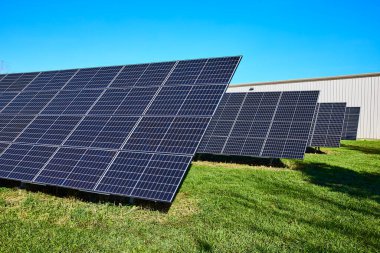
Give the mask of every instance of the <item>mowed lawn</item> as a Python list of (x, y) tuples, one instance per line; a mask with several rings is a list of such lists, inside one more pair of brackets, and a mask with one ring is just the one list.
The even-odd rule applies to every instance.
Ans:
[(304, 161), (283, 160), (287, 167), (252, 166), (241, 164), (210, 163), (202, 161), (194, 162), (178, 195), (168, 213), (149, 210), (143, 207), (88, 202), (71, 197), (60, 197), (49, 194), (0, 186), (0, 252), (7, 252), (380, 252), (380, 141), (344, 141), (340, 149), (321, 149), (327, 154), (307, 154)]

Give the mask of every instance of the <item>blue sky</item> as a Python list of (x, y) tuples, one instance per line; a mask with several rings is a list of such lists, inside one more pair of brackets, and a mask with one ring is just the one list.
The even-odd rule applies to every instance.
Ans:
[(1, 15), (0, 28), (0, 59), (3, 63), (3, 72), (18, 72), (126, 64), (230, 55), (244, 55), (232, 83), (240, 83), (373, 72), (380, 72), (380, 1), (237, 1), (95, 1), (20, 1), (0, 0)]

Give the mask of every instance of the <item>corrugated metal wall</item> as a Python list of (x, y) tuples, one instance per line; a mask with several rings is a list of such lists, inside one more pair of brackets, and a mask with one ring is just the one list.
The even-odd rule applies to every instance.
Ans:
[(320, 90), (319, 102), (346, 102), (348, 107), (361, 107), (358, 134), (358, 138), (367, 139), (380, 139), (380, 73), (375, 76), (370, 76), (349, 78), (345, 77), (341, 79), (333, 78), (330, 80), (314, 80), (305, 81), (305, 80), (286, 83), (255, 84), (243, 85), (230, 85), (228, 92), (246, 92), (253, 87), (255, 91), (283, 91), (306, 90)]

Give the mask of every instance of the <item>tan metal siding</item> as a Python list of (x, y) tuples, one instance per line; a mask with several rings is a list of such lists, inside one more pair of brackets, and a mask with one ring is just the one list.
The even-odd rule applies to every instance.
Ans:
[(358, 138), (369, 139), (380, 139), (380, 103), (379, 99), (380, 95), (380, 76), (370, 76), (368, 77), (364, 77), (324, 80), (308, 81), (288, 83), (283, 83), (260, 84), (256, 85), (254, 84), (238, 87), (230, 86), (227, 92), (246, 92), (253, 87), (255, 91), (283, 91), (306, 90), (320, 90), (319, 102), (346, 102), (348, 106), (361, 107), (358, 134)]

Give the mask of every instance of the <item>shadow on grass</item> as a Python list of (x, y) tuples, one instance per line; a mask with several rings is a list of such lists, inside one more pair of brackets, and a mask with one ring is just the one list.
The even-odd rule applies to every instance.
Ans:
[(0, 179), (0, 186), (10, 188), (17, 188), (24, 189), (31, 192), (41, 192), (53, 196), (61, 198), (67, 198), (72, 197), (84, 202), (95, 203), (109, 203), (115, 205), (127, 206), (130, 205), (137, 206), (143, 209), (162, 212), (167, 214), (171, 206), (171, 203), (166, 203), (158, 202), (136, 199), (132, 199), (127, 197), (111, 195), (106, 195), (88, 192), (81, 191), (77, 190), (45, 185), (39, 185), (24, 183), (17, 181), (4, 179)]
[(348, 144), (341, 144), (341, 147), (343, 147), (350, 150), (353, 150), (361, 152), (365, 154), (380, 154), (380, 148), (379, 148), (364, 146)]
[(271, 159), (265, 158), (259, 158), (243, 156), (231, 156), (225, 155), (203, 154), (196, 154), (194, 158), (194, 161), (204, 161), (213, 162), (232, 163), (245, 165), (256, 166), (270, 166), (275, 167), (284, 168), (287, 166), (280, 160), (282, 159), (275, 158)]
[(327, 153), (323, 151), (318, 148), (314, 147), (307, 147), (305, 153), (320, 154), (327, 154)]
[(198, 247), (200, 250), (200, 252), (213, 252), (213, 250), (212, 246), (209, 242), (199, 239), (197, 241)]
[(380, 174), (376, 173), (358, 172), (338, 166), (334, 166), (323, 163), (298, 163), (295, 169), (301, 171), (309, 177), (310, 182), (322, 186), (328, 187), (335, 191), (345, 193), (352, 196), (372, 199), (380, 203)]

